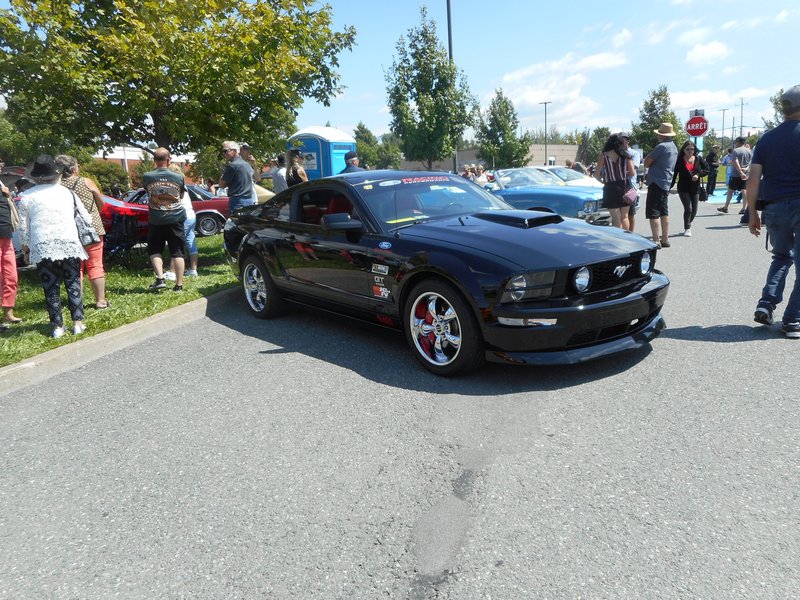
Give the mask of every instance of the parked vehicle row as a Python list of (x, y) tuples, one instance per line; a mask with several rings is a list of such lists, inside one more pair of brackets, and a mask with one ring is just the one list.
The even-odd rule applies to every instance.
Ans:
[(523, 168), (500, 169), (493, 172), (494, 181), (486, 187), (514, 207), (527, 210), (540, 210), (552, 212), (569, 217), (578, 218), (599, 225), (610, 224), (610, 215), (606, 209), (602, 208), (603, 187), (567, 186), (554, 175), (533, 167), (521, 167)]

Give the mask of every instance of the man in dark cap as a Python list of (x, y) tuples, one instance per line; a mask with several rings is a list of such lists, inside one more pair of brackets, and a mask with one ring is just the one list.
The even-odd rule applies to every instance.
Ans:
[(773, 324), (773, 312), (782, 300), (784, 287), (790, 267), (794, 265), (795, 279), (792, 291), (783, 313), (782, 330), (787, 338), (800, 339), (800, 85), (795, 85), (780, 96), (784, 121), (775, 128), (766, 132), (755, 146), (750, 165), (750, 174), (746, 186), (746, 200), (749, 217), (749, 231), (759, 237), (762, 223), (757, 210), (763, 207), (763, 215), (772, 248), (772, 260), (761, 296), (755, 311), (754, 320), (767, 326)]
[(718, 151), (718, 145), (712, 145), (710, 150), (706, 156), (706, 161), (709, 168), (709, 174), (706, 188), (707, 196), (713, 195), (716, 187), (717, 174), (720, 163)]
[(356, 172), (365, 170), (359, 166), (359, 158), (356, 151), (351, 151), (347, 153), (346, 152), (345, 157), (346, 167), (340, 172), (343, 173)]

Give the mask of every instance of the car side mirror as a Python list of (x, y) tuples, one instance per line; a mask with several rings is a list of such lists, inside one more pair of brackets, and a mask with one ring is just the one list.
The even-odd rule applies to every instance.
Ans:
[(348, 231), (353, 231), (360, 230), (364, 227), (360, 220), (354, 219), (347, 213), (336, 213), (334, 214), (327, 214), (322, 216), (320, 222), (322, 228), (327, 230)]

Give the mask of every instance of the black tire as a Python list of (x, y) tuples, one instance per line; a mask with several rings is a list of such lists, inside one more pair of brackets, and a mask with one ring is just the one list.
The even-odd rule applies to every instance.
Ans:
[(221, 231), (222, 227), (222, 223), (216, 215), (210, 214), (201, 214), (197, 216), (195, 228), (197, 235), (204, 237), (215, 235)]
[(242, 280), (244, 296), (248, 306), (255, 316), (263, 319), (275, 317), (285, 310), (285, 304), (262, 259), (256, 255), (251, 255), (245, 259), (242, 269)]
[(479, 326), (471, 307), (461, 294), (449, 283), (435, 279), (427, 279), (414, 286), (403, 309), (403, 324), (407, 341), (414, 356), (425, 368), (437, 375), (446, 377), (465, 374), (481, 367), (485, 362), (484, 344)]

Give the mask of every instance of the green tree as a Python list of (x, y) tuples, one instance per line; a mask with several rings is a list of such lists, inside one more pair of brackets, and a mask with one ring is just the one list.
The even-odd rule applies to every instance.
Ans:
[(774, 115), (773, 119), (766, 119), (762, 117), (762, 121), (765, 128), (770, 129), (777, 127), (781, 123), (783, 122), (784, 118), (781, 101), (781, 97), (785, 91), (781, 87), (774, 96), (769, 97), (774, 111)]
[(16, 123), (7, 118), (6, 111), (0, 109), (0, 157), (7, 165), (25, 165), (33, 161), (37, 155), (45, 153), (54, 155), (63, 154), (69, 154), (75, 156), (83, 165), (91, 160), (95, 148), (76, 144), (59, 132), (59, 124), (55, 122), (44, 123), (23, 133)]
[(155, 169), (156, 167), (154, 162), (150, 156), (144, 153), (141, 162), (135, 167), (133, 172), (131, 175), (131, 183), (134, 188), (142, 187), (143, 175), (147, 172)]
[(312, 0), (195, 0), (191, 2), (124, 0), (78, 0), (60, 3), (49, 0), (10, 0), (11, 8), (0, 10), (0, 88), (6, 96), (9, 116), (26, 133), (38, 123), (49, 122), (77, 144), (132, 145), (148, 151), (147, 141), (180, 152), (217, 144), (224, 139), (249, 140), (256, 151), (275, 150), (292, 129), (296, 111), (306, 96), (326, 104), (339, 89), (338, 55), (353, 45), (355, 32), (352, 26), (333, 32), (330, 4), (314, 8)]
[(127, 191), (130, 186), (128, 174), (122, 166), (116, 162), (100, 160), (92, 160), (81, 164), (81, 169), (80, 174), (92, 178), (97, 183), (101, 190), (107, 191), (112, 189), (113, 184), (117, 184), (123, 192)]
[(389, 110), (392, 117), (390, 128), (402, 141), (401, 149), (407, 160), (424, 162), (430, 170), (434, 161), (441, 160), (453, 154), (458, 140), (472, 123), (477, 104), (470, 92), (465, 77), (448, 58), (446, 51), (437, 39), (435, 22), (428, 18), (426, 8), (422, 7), (420, 11), (421, 23), (419, 28), (408, 30), (408, 48), (402, 36), (396, 45), (397, 57), (386, 75)]
[(519, 120), (511, 100), (504, 96), (502, 89), (498, 89), (488, 108), (481, 117), (476, 133), (476, 139), (478, 147), (477, 156), (493, 168), (523, 167), (530, 159), (529, 151), (533, 136), (529, 133), (518, 136)]
[(600, 155), (605, 144), (611, 134), (609, 127), (599, 127), (594, 129), (590, 135), (587, 138), (583, 163), (589, 164), (596, 161)]
[(203, 181), (208, 178), (212, 178), (216, 181), (221, 175), (224, 169), (225, 163), (220, 152), (219, 146), (206, 146), (197, 152), (194, 160), (189, 166), (188, 173), (194, 180)]
[(650, 152), (659, 142), (655, 132), (662, 123), (671, 123), (677, 135), (674, 140), (679, 147), (688, 137), (683, 131), (682, 125), (675, 114), (671, 109), (670, 98), (666, 85), (662, 85), (658, 89), (650, 91), (649, 96), (643, 103), (639, 113), (639, 123), (632, 123), (632, 138), (642, 149), (646, 153)]
[(356, 140), (360, 163), (362, 167), (366, 165), (373, 166), (377, 165), (378, 153), (378, 141), (376, 137), (363, 122), (359, 122), (354, 131), (354, 139)]

